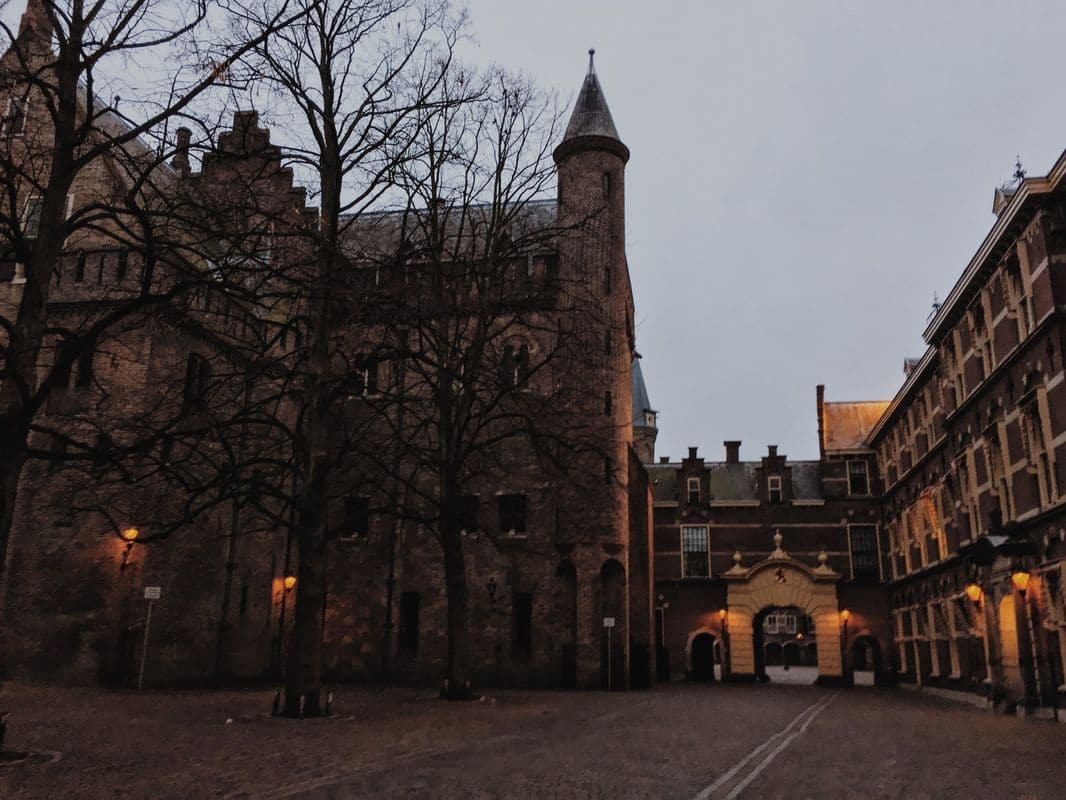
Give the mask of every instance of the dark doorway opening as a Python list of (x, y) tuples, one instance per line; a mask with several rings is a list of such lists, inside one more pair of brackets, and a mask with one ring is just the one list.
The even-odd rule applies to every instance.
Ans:
[(694, 637), (691, 646), (691, 680), (711, 683), (714, 679), (714, 650), (715, 640), (713, 636), (707, 633), (702, 633)]

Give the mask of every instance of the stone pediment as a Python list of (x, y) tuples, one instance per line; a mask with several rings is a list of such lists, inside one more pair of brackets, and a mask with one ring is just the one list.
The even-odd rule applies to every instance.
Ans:
[(804, 579), (817, 582), (834, 582), (843, 576), (829, 567), (827, 554), (823, 551), (819, 554), (819, 565), (813, 568), (803, 562), (793, 558), (782, 549), (783, 536), (778, 531), (773, 538), (775, 549), (768, 557), (747, 568), (742, 565), (742, 554), (738, 551), (733, 555), (734, 566), (722, 574), (723, 579), (734, 581), (752, 581), (758, 574), (767, 570), (772, 570), (775, 580), (779, 583), (787, 582), (787, 572), (799, 573)]

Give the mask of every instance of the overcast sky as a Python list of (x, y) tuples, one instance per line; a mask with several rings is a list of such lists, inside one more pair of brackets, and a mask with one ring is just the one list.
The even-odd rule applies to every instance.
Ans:
[(637, 311), (637, 339), (652, 402), (661, 413), (657, 454), (678, 458), (693, 444), (710, 458), (721, 459), (723, 439), (743, 439), (742, 458), (757, 459), (772, 442), (792, 458), (817, 458), (815, 385), (826, 383), (828, 400), (890, 399), (901, 385), (903, 357), (924, 352), (921, 336), (935, 293), (944, 298), (993, 223), (993, 187), (1010, 178), (1017, 153), (1030, 175), (1045, 174), (1066, 145), (1066, 4), (1059, 0), (895, 2), (604, 0), (469, 0), (482, 57), (521, 69), (572, 98), (582, 80), (589, 46), (597, 48), (597, 70), (621, 136), (633, 153), (627, 172), (627, 246)]
[[(722, 458), (723, 439), (742, 439), (742, 457), (755, 460), (771, 442), (792, 458), (817, 457), (815, 385), (825, 383), (829, 400), (890, 399), (902, 383), (902, 360), (923, 353), (921, 335), (935, 295), (944, 298), (994, 221), (991, 209), (994, 187), (1010, 178), (1017, 153), (1031, 176), (1045, 173), (1066, 145), (1066, 3), (1061, 0), (945, 0), (929, 1), (719, 0), (468, 0), (476, 45), (468, 55), (525, 71), (572, 102), (586, 69), (588, 47), (596, 47), (598, 73), (621, 136), (633, 153), (627, 172), (627, 246), (637, 311), (637, 338), (651, 399), (660, 413), (659, 454), (678, 458), (693, 444), (710, 458)], [(0, 15), (15, 22), (25, 0), (11, 0)]]

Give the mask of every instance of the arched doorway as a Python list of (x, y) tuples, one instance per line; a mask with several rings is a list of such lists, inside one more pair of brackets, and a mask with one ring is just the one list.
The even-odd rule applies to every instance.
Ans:
[[(776, 548), (770, 557), (746, 569), (739, 561), (722, 575), (727, 583), (727, 617), (729, 674), (734, 681), (766, 679), (765, 646), (766, 638), (761, 623), (767, 614), (777, 609), (794, 608), (801, 611), (810, 631), (817, 630), (817, 645), (796, 636), (802, 631), (797, 620), (797, 630), (791, 639), (800, 649), (796, 655), (802, 663), (805, 657), (818, 665), (809, 672), (819, 685), (845, 685), (841, 644), (841, 630), (836, 585), (841, 575), (828, 567), (826, 554), (819, 555), (819, 566), (813, 567), (791, 558), (781, 547), (780, 535), (774, 541)], [(791, 667), (790, 678), (796, 668)]]
[[(755, 670), (756, 679), (761, 682), (768, 682), (774, 679), (780, 680), (795, 666), (805, 663), (801, 654), (814, 642), (815, 630), (813, 621), (801, 608), (794, 606), (771, 606), (762, 610), (753, 617), (752, 627), (756, 660)], [(794, 682), (804, 682), (802, 676), (797, 676)], [(814, 682), (816, 675), (810, 675), (810, 683)]]
[(854, 684), (872, 686), (881, 684), (881, 652), (879, 643), (873, 636), (865, 634), (857, 637), (851, 644), (849, 649), (850, 663)]
[(700, 633), (693, 638), (690, 651), (691, 663), (691, 677), (693, 681), (710, 682), (714, 680), (714, 655), (715, 639), (710, 633)]

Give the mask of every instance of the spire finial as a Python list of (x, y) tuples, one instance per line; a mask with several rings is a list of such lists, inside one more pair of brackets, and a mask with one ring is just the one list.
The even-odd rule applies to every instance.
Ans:
[(1024, 170), (1019, 154), (1016, 158), (1014, 177), (1015, 181), (1020, 183), (1026, 176), (1026, 171)]
[(589, 74), (595, 74), (594, 57), (596, 52), (595, 48), (591, 48), (588, 50), (589, 58)]

